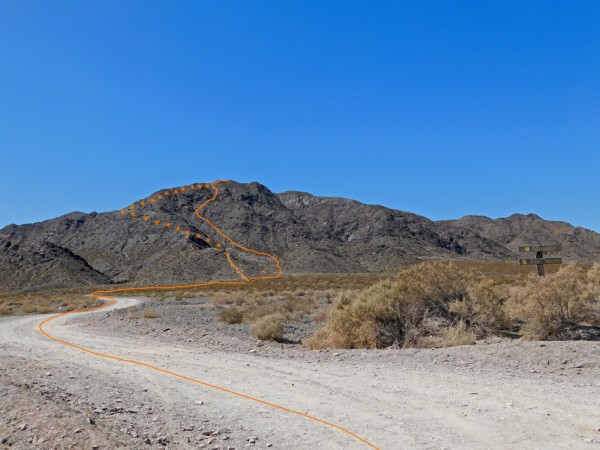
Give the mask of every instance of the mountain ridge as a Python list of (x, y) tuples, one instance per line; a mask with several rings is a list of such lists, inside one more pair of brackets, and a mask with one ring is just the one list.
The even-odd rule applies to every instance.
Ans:
[[(600, 234), (559, 221), (546, 221), (538, 216), (514, 214), (507, 218), (492, 219), (482, 216), (470, 216), (448, 221), (433, 221), (417, 214), (339, 197), (319, 197), (306, 192), (290, 191), (277, 194), (258, 182), (244, 183), (229, 181), (218, 185), (219, 195), (215, 201), (207, 205), (203, 213), (236, 241), (246, 246), (278, 255), (287, 273), (314, 272), (361, 272), (393, 270), (404, 265), (427, 259), (455, 259), (508, 261), (516, 258), (516, 247), (523, 244), (562, 243), (565, 259), (588, 263), (598, 261), (600, 253)], [(176, 188), (157, 191), (148, 197), (148, 203), (136, 202), (134, 211), (141, 214), (133, 218), (130, 210), (85, 213), (75, 212), (34, 224), (8, 225), (0, 230), (0, 291), (9, 291), (90, 284), (129, 283), (144, 284), (192, 283), (201, 280), (227, 280), (236, 276), (224, 261), (223, 250), (227, 250), (240, 266), (251, 273), (264, 274), (273, 269), (268, 261), (235, 250), (195, 215), (195, 209), (213, 195), (213, 190), (199, 184), (195, 189)], [(172, 223), (174, 228), (165, 228), (165, 223)], [(215, 247), (220, 240), (224, 248)]]

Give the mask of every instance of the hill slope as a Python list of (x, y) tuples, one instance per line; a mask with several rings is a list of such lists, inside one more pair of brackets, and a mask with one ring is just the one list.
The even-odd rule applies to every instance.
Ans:
[[(273, 253), (280, 259), (286, 272), (335, 272), (387, 270), (423, 259), (444, 258), (507, 260), (514, 257), (515, 247), (521, 243), (535, 243), (534, 237), (543, 242), (561, 242), (568, 248), (567, 257), (584, 261), (596, 260), (600, 254), (600, 235), (591, 231), (539, 219), (492, 219), (468, 217), (455, 221), (434, 222), (424, 217), (401, 211), (339, 198), (325, 198), (299, 192), (274, 193), (259, 183), (219, 183), (219, 196), (203, 210), (202, 214), (235, 240), (249, 247)], [(86, 214), (77, 212), (36, 224), (10, 225), (0, 231), (0, 291), (106, 283), (165, 284), (236, 278), (236, 274), (226, 262), (223, 253), (225, 248), (249, 275), (273, 273), (272, 261), (234, 249), (194, 214), (196, 208), (213, 195), (212, 189), (174, 189), (153, 193), (149, 198), (162, 200), (136, 207), (136, 218), (118, 211)], [(216, 242), (223, 242), (224, 248), (217, 248)]]
[(439, 222), (454, 227), (458, 226), (466, 228), (509, 249), (513, 253), (518, 251), (518, 246), (542, 244), (563, 244), (562, 256), (567, 260), (585, 262), (594, 262), (600, 260), (600, 234), (582, 227), (574, 227), (566, 222), (545, 220), (534, 214), (523, 215), (518, 213), (506, 218), (492, 219), (480, 216), (466, 216), (458, 220)]

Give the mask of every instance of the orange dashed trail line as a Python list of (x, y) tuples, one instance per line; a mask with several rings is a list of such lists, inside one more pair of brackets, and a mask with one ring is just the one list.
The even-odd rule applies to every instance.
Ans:
[[(196, 216), (202, 220), (224, 239), (237, 248), (250, 253), (272, 259), (276, 266), (277, 274), (252, 277), (247, 277), (239, 266), (235, 264), (227, 252), (223, 252), (230, 265), (245, 281), (219, 281), (170, 286), (159, 285), (155, 286), (133, 287), (94, 291), (90, 295), (98, 299), (107, 301), (102, 305), (85, 309), (71, 311), (54, 315), (40, 323), (39, 330), (46, 337), (54, 341), (82, 351), (90, 355), (145, 367), (190, 382), (258, 403), (289, 413), (297, 415), (337, 430), (363, 443), (368, 447), (379, 450), (377, 446), (347, 429), (314, 416), (236, 391), (190, 377), (156, 366), (143, 362), (94, 351), (68, 341), (63, 340), (51, 335), (44, 330), (44, 326), (55, 319), (71, 314), (98, 310), (116, 304), (117, 300), (108, 294), (158, 290), (167, 290), (188, 289), (197, 287), (221, 285), (242, 285), (256, 280), (280, 278), (283, 273), (280, 262), (275, 256), (268, 253), (254, 250), (239, 244), (224, 233), (208, 219), (201, 215), (200, 211), (217, 198), (219, 191), (216, 185), (228, 180), (219, 180), (210, 184), (189, 186), (190, 190), (197, 189), (210, 188), (214, 189), (214, 195), (198, 207), (195, 212)], [(166, 191), (154, 198), (149, 198), (150, 203), (185, 191), (188, 187), (181, 187), (170, 192)], [(135, 204), (128, 208), (130, 217), (135, 218), (139, 216), (134, 212)], [(142, 199), (138, 204), (143, 207), (149, 203)], [(127, 210), (123, 209), (120, 214), (127, 215)], [(185, 235), (189, 235), (189, 230), (184, 230)], [(166, 223), (165, 227), (171, 227), (171, 223)], [(155, 219), (154, 224), (159, 225), (159, 221)], [(215, 246), (220, 248), (222, 244), (218, 243)], [(147, 216), (143, 216), (144, 221), (148, 220)], [(205, 238), (206, 242), (210, 242), (210, 238)], [(195, 234), (196, 238), (199, 238), (199, 234)], [(176, 227), (179, 232), (181, 227)]]

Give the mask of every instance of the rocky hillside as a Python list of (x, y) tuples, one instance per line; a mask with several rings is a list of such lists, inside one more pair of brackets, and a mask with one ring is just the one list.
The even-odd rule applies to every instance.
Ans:
[[(219, 183), (219, 196), (203, 210), (202, 214), (235, 240), (249, 247), (274, 253), (280, 259), (285, 272), (356, 272), (388, 270), (423, 259), (441, 258), (445, 259), (506, 260), (515, 257), (514, 250), (520, 244), (560, 242), (564, 244), (569, 258), (584, 261), (597, 260), (600, 254), (600, 234), (556, 222), (548, 222), (533, 216), (517, 216), (495, 220), (484, 218), (466, 217), (457, 221), (434, 222), (424, 217), (401, 211), (339, 198), (322, 198), (299, 192), (274, 193), (259, 183)], [(0, 292), (41, 288), (114, 283), (160, 284), (186, 283), (207, 280), (234, 279), (237, 275), (224, 259), (223, 251), (228, 250), (237, 264), (251, 275), (273, 273), (271, 260), (237, 251), (195, 215), (195, 208), (212, 196), (213, 191), (207, 188), (182, 190), (176, 188), (151, 194), (142, 207), (138, 202), (133, 210), (86, 214), (77, 212), (40, 223), (19, 226), (9, 225), (0, 231)]]
[(439, 222), (452, 228), (457, 226), (469, 229), (481, 236), (498, 243), (514, 253), (518, 251), (518, 246), (542, 244), (562, 244), (563, 248), (561, 254), (565, 260), (584, 262), (600, 262), (600, 234), (582, 227), (574, 227), (566, 222), (545, 220), (534, 214), (523, 215), (519, 214), (514, 214), (507, 218), (493, 219), (480, 216), (466, 216), (458, 220)]

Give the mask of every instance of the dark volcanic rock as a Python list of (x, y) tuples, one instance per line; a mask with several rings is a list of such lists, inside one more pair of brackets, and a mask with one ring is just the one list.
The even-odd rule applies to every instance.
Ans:
[(309, 194), (296, 192), (288, 192), (279, 195), (285, 205), (295, 213), (321, 241), (330, 243), (344, 260), (357, 262), (361, 271), (382, 270), (396, 267), (400, 264), (421, 259), (438, 258), (456, 258), (460, 257), (473, 258), (501, 259), (510, 256), (510, 252), (498, 244), (487, 240), (467, 229), (441, 226), (424, 217), (413, 214), (376, 205), (367, 205), (348, 199), (315, 197)]
[(519, 252), (517, 247), (527, 245), (562, 244), (564, 249), (561, 253), (565, 260), (588, 263), (600, 261), (600, 234), (584, 228), (573, 226), (565, 222), (545, 220), (534, 214), (523, 215), (518, 213), (506, 218), (492, 219), (480, 216), (466, 216), (458, 220), (439, 222), (440, 224), (449, 226), (453, 228), (457, 226), (469, 229), (480, 235), (505, 247), (513, 253)]
[[(564, 243), (568, 258), (586, 261), (597, 260), (600, 253), (600, 234), (560, 222), (547, 222), (535, 216), (515, 216), (496, 220), (470, 216), (456, 221), (434, 222), (424, 217), (401, 211), (339, 198), (322, 198), (299, 192), (275, 194), (259, 183), (219, 183), (219, 196), (202, 211), (203, 215), (236, 241), (248, 247), (273, 253), (280, 259), (286, 272), (337, 272), (387, 270), (423, 259), (481, 259), (504, 260), (512, 258), (518, 244)], [(83, 214), (78, 212), (35, 224), (7, 226), (0, 231), (0, 291), (45, 287), (64, 287), (85, 284), (129, 283), (144, 284), (168, 284), (231, 279), (238, 276), (227, 263), (223, 251), (228, 251), (239, 266), (251, 276), (274, 273), (273, 263), (268, 259), (240, 251), (221, 237), (206, 223), (196, 216), (196, 208), (213, 195), (212, 189), (188, 189), (150, 203), (149, 198), (157, 198), (166, 191), (158, 191), (147, 198), (144, 207), (137, 203), (133, 211)]]
[(68, 249), (47, 241), (35, 241), (14, 239), (0, 235), (0, 285), (3, 291), (13, 291), (33, 287), (41, 289), (50, 288), (63, 288), (75, 285), (106, 284), (111, 282), (110, 278), (90, 266), (85, 260)]

